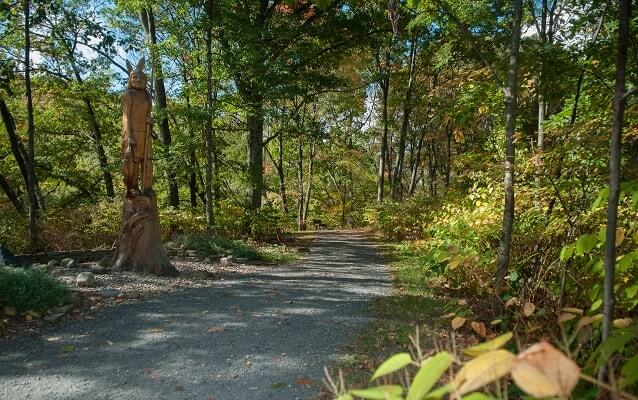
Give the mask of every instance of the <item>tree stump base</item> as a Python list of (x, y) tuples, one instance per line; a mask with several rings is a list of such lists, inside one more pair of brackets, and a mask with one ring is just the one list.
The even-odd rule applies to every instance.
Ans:
[(124, 196), (122, 226), (113, 266), (117, 270), (154, 274), (158, 276), (176, 276), (180, 273), (171, 265), (162, 243), (157, 206), (157, 200), (154, 192)]

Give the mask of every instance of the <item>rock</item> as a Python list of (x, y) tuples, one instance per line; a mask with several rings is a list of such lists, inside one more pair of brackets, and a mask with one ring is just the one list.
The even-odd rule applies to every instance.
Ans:
[(6, 247), (4, 245), (0, 244), (0, 266), (19, 265), (19, 261), (15, 255)]
[(47, 264), (47, 268), (50, 272), (52, 270), (59, 265), (59, 261), (57, 260), (49, 260)]
[(50, 272), (51, 275), (54, 276), (60, 276), (65, 274), (66, 273), (66, 269), (61, 267), (54, 267)]
[(37, 270), (43, 272), (47, 272), (47, 265), (43, 264), (36, 264), (32, 265), (31, 269)]
[(174, 250), (179, 248), (179, 246), (175, 243), (171, 241), (165, 243), (165, 247), (168, 249), (170, 249)]
[(186, 252), (187, 256), (197, 258), (202, 258), (206, 256), (206, 254), (200, 251), (196, 250), (186, 250)]
[(247, 264), (249, 260), (247, 259), (249, 258), (238, 258), (237, 257), (236, 262), (242, 264)]
[(74, 259), (70, 258), (63, 258), (60, 262), (60, 266), (65, 267)]
[(208, 257), (207, 257), (203, 259), (202, 262), (207, 264), (211, 264), (212, 262), (210, 258)]
[(112, 258), (110, 255), (106, 255), (100, 259), (98, 263), (99, 266), (104, 268), (105, 270), (112, 267)]
[(220, 258), (219, 262), (222, 267), (226, 267), (232, 264), (233, 260), (233, 257), (231, 256), (228, 256)]
[(113, 298), (118, 297), (119, 293), (120, 295), (120, 290), (118, 289), (110, 288), (106, 288), (98, 291), (98, 294), (105, 298)]
[(48, 315), (43, 318), (44, 321), (51, 323), (59, 322), (65, 315), (65, 313), (57, 313), (49, 315)]
[(62, 314), (66, 314), (70, 312), (75, 308), (78, 306), (75, 304), (68, 304), (63, 306), (57, 307), (51, 310), (53, 312), (52, 313), (56, 314), (60, 313)]
[(77, 261), (74, 259), (70, 259), (72, 260), (67, 263), (66, 267), (70, 269), (76, 268), (78, 265)]
[(95, 274), (98, 275), (105, 274), (107, 273), (107, 269), (103, 266), (99, 265), (95, 265), (90, 267), (90, 271)]
[(73, 305), (74, 307), (78, 307), (81, 305), (82, 301), (82, 297), (81, 292), (77, 289), (70, 288), (68, 293), (66, 297), (65, 302), (67, 304)]
[(93, 273), (89, 272), (80, 272), (76, 277), (76, 285), (79, 287), (90, 287), (95, 286), (96, 282), (95, 276)]

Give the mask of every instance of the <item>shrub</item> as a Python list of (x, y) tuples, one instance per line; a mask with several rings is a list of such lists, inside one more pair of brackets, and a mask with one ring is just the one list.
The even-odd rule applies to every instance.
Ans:
[(19, 312), (30, 310), (40, 312), (61, 304), (67, 296), (67, 288), (46, 273), (38, 270), (7, 267), (2, 267), (0, 270), (0, 305), (13, 307)]

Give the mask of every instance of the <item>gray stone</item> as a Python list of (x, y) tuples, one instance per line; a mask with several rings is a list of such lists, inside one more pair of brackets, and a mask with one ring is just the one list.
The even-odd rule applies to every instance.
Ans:
[(70, 259), (72, 260), (67, 263), (66, 267), (70, 269), (76, 268), (79, 264), (78, 263), (75, 259)]
[(51, 275), (54, 276), (61, 276), (65, 274), (66, 273), (66, 269), (61, 267), (54, 267), (50, 272)]
[(50, 272), (52, 270), (59, 265), (59, 261), (57, 260), (50, 260), (49, 262), (48, 260), (47, 267)]
[(60, 262), (60, 266), (65, 267), (67, 267), (70, 262), (75, 260), (71, 259), (73, 258), (63, 258)]
[(180, 247), (177, 244), (171, 241), (165, 243), (165, 247), (168, 249), (177, 249)]
[(52, 312), (56, 314), (60, 313), (62, 314), (66, 314), (70, 312), (75, 308), (77, 307), (77, 304), (72, 303), (63, 306), (57, 307), (52, 310)]
[(91, 287), (95, 286), (96, 282), (95, 276), (93, 273), (89, 272), (80, 272), (76, 277), (76, 285), (79, 287)]
[(219, 262), (222, 267), (226, 267), (232, 264), (233, 258), (232, 256), (226, 256), (228, 257), (224, 257), (220, 258)]
[(110, 268), (112, 265), (112, 257), (108, 255), (106, 255), (99, 260), (98, 265), (103, 268), (106, 269)]
[(247, 259), (249, 258), (238, 258), (237, 257), (236, 262), (242, 264), (247, 264), (249, 260)]
[(47, 315), (43, 317), (43, 320), (47, 322), (52, 323), (58, 322), (66, 315), (63, 313), (54, 313), (56, 314)]
[(98, 275), (105, 274), (107, 273), (107, 269), (103, 266), (99, 265), (95, 265), (90, 267), (90, 271), (95, 274)]
[(120, 289), (106, 288), (104, 289), (102, 289), (98, 292), (102, 297), (107, 298), (113, 298), (117, 297), (120, 293)]
[(43, 264), (33, 264), (31, 267), (31, 269), (37, 270), (43, 272), (47, 272), (47, 265)]

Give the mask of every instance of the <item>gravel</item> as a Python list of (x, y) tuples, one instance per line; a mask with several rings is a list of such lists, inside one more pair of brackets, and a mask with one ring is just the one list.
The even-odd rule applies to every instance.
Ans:
[(190, 287), (137, 301), (106, 308), (95, 314), (94, 319), (69, 321), (47, 328), (37, 337), (20, 337), (0, 342), (0, 399), (212, 399), (216, 400), (267, 399), (312, 399), (320, 390), (323, 366), (334, 361), (338, 347), (346, 343), (367, 321), (366, 306), (373, 297), (389, 295), (390, 286), (387, 272), (374, 244), (358, 233), (317, 233), (305, 259), (293, 264), (282, 266), (245, 266), (244, 273), (230, 274), (221, 279), (204, 281), (208, 285)]

